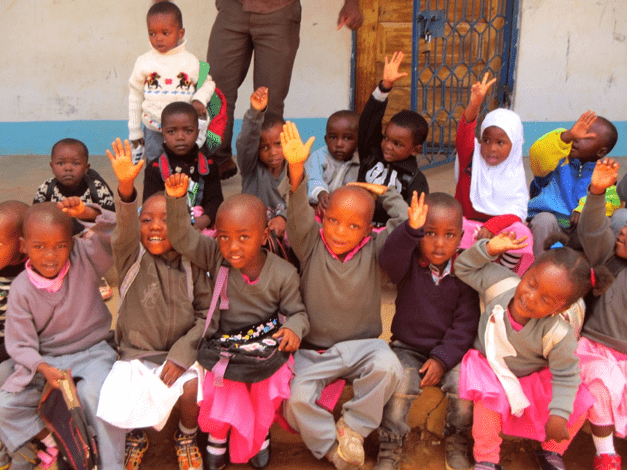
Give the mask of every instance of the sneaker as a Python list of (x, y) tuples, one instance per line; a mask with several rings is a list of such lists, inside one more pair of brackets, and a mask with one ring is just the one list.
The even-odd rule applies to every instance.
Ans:
[(402, 452), (402, 446), (400, 446), (396, 443), (390, 442), (381, 442), (379, 448), (377, 462), (373, 470), (399, 470)]
[(475, 463), (473, 470), (504, 470), (502, 469), (504, 468), (497, 464), (490, 462), (483, 461), (481, 462)]
[(539, 463), (542, 470), (565, 470), (565, 466), (563, 461), (561, 455), (557, 453), (552, 451), (541, 450), (536, 452)]
[(220, 470), (225, 468), (228, 462), (227, 445), (228, 445), (226, 440), (222, 443), (212, 441), (211, 435), (209, 437), (204, 458), (204, 470)]
[(196, 433), (192, 434), (185, 434), (178, 430), (174, 434), (174, 441), (178, 462), (179, 470), (203, 470), (203, 459), (196, 441)]
[(225, 180), (230, 178), (236, 175), (238, 170), (237, 166), (235, 162), (231, 156), (227, 161), (219, 165), (219, 175), (221, 180)]
[(473, 466), (470, 459), (468, 451), (468, 439), (466, 436), (459, 434), (453, 434), (445, 438), (445, 466), (447, 470), (471, 470)]
[(124, 465), (126, 470), (137, 470), (139, 467), (142, 459), (148, 448), (149, 444), (147, 434), (142, 430), (134, 430), (126, 434), (126, 452)]
[(112, 289), (108, 284), (105, 278), (101, 278), (99, 289), (101, 296), (103, 300), (107, 300), (111, 298), (113, 294), (113, 290)]
[(262, 469), (268, 466), (270, 461), (271, 448), (270, 439), (270, 432), (269, 431), (258, 453), (247, 462), (254, 468), (258, 469)]
[(343, 418), (340, 418), (336, 425), (336, 432), (338, 443), (337, 453), (345, 461), (355, 466), (363, 465), (365, 458), (363, 446), (364, 438), (359, 434), (350, 428), (345, 422)]
[(621, 457), (616, 454), (602, 454), (600, 455), (596, 455), (594, 459), (594, 464), (593, 466), (594, 470), (621, 470)]

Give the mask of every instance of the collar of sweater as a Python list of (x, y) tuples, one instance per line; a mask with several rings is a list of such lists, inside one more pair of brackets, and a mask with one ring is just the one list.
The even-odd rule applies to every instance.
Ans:
[(184, 38), (177, 44), (177, 46), (170, 50), (164, 53), (160, 52), (151, 45), (151, 51), (161, 56), (174, 55), (179, 53), (185, 50), (186, 46), (187, 40), (188, 39)]

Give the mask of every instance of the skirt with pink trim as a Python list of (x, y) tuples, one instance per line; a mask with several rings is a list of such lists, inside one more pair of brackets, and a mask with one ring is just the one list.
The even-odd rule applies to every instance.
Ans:
[(245, 463), (258, 453), (275, 418), (275, 414), (284, 399), (289, 398), (292, 373), (293, 357), (268, 379), (255, 383), (242, 383), (223, 379), (223, 387), (215, 387), (214, 382), (214, 373), (207, 371), (203, 387), (203, 399), (200, 404), (199, 425), (203, 431), (213, 435), (223, 437), (230, 429), (229, 446), (230, 462), (235, 463)]
[[(525, 272), (534, 261), (533, 248), (533, 237), (528, 227), (520, 222), (516, 222), (498, 233), (504, 233), (515, 232), (517, 239), (527, 235), (527, 246), (517, 250), (513, 250), (512, 253), (520, 253), (522, 256), (514, 271), (520, 276)], [(460, 246), (461, 249), (466, 249), (473, 245), (476, 241), (476, 234), (484, 223), (467, 219), (463, 217), (463, 228), (464, 232)]]
[(581, 376), (584, 384), (588, 385), (597, 380), (601, 381), (608, 392), (611, 400), (612, 418), (618, 437), (625, 437), (627, 433), (627, 355), (582, 336), (579, 341), (576, 353), (580, 360)]
[[(512, 416), (509, 403), (503, 387), (486, 359), (479, 351), (472, 349), (467, 352), (462, 361), (459, 383), (459, 397), (477, 402), (481, 401), (487, 408), (500, 414), (502, 419), (502, 430), (504, 434), (537, 440), (543, 442), (545, 438), (545, 426), (549, 417), (549, 404), (552, 398), (552, 374), (548, 368), (543, 369), (526, 376), (519, 378), (522, 389), (531, 404), (524, 411), (521, 417)], [(593, 405), (594, 399), (584, 386), (580, 384), (574, 403), (574, 409), (567, 424), (571, 425)]]

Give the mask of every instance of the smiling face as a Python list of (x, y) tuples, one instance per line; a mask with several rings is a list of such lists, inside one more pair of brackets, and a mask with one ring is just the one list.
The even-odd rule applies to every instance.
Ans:
[(186, 113), (176, 113), (168, 115), (165, 119), (162, 119), (162, 130), (165, 144), (176, 156), (183, 156), (187, 154), (193, 149), (197, 139), (199, 131), (198, 126), (198, 121), (196, 117)]
[(402, 161), (412, 156), (418, 155), (422, 149), (422, 145), (415, 145), (412, 131), (391, 121), (387, 126), (381, 146), (384, 159), (388, 162)]
[(168, 13), (161, 13), (152, 15), (147, 18), (147, 23), (149, 38), (151, 46), (163, 54), (175, 48), (180, 40), (184, 37), (185, 32), (184, 28), (180, 28), (176, 21), (174, 14)]
[(431, 264), (438, 268), (442, 272), (448, 262), (454, 255), (461, 241), (462, 235), (462, 216), (459, 210), (441, 206), (430, 206), (428, 212), (427, 219), (423, 227), (424, 235), (419, 244), (422, 256)]
[(73, 239), (71, 233), (71, 226), (67, 226), (50, 220), (43, 219), (35, 220), (31, 219), (25, 223), (24, 232), (24, 237), (20, 239), (22, 252), (26, 254), (30, 260), (31, 265), (35, 272), (46, 278), (52, 279), (56, 277), (69, 259), (73, 243)]
[(358, 121), (357, 117), (338, 117), (328, 120), (325, 138), (325, 142), (332, 157), (337, 160), (342, 161), (346, 161), (351, 159), (357, 147), (358, 127)]
[(495, 126), (489, 126), (483, 132), (480, 144), (480, 150), (481, 156), (488, 166), (497, 166), (507, 159), (512, 149), (512, 143), (504, 130)]
[(281, 172), (284, 166), (285, 162), (280, 136), (283, 129), (281, 124), (277, 124), (261, 132), (258, 152), (260, 161), (276, 176)]
[(50, 164), (53, 174), (60, 184), (69, 189), (76, 189), (80, 184), (90, 167), (87, 161), (87, 157), (80, 145), (72, 144), (60, 144), (55, 147), (51, 156), (51, 160)]
[(165, 196), (161, 195), (150, 197), (151, 198), (144, 202), (140, 216), (140, 232), (141, 242), (148, 252), (156, 256), (164, 254), (173, 249), (167, 236), (166, 213), (166, 203)]

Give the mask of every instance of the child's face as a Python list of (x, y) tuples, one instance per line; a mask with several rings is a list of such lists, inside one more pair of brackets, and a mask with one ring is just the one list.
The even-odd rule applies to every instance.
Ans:
[(615, 252), (618, 257), (625, 259), (627, 259), (627, 226), (624, 226), (619, 232), (616, 243), (615, 248)]
[(567, 308), (567, 304), (573, 293), (573, 287), (570, 282), (564, 282), (569, 276), (565, 269), (546, 262), (539, 265), (533, 265), (523, 276), (509, 305), (510, 311), (515, 319), (518, 317), (523, 319), (540, 318), (560, 313)]
[(325, 138), (325, 142), (332, 157), (337, 160), (342, 161), (346, 161), (351, 159), (357, 147), (358, 127), (358, 122), (356, 118), (340, 117), (332, 120), (328, 122)]
[(164, 196), (155, 196), (148, 199), (143, 205), (140, 217), (140, 230), (141, 242), (148, 252), (154, 255), (162, 255), (173, 249), (167, 236), (166, 213), (166, 201)]
[(87, 161), (87, 159), (80, 146), (71, 144), (64, 144), (56, 147), (51, 157), (50, 165), (55, 178), (65, 187), (69, 189), (76, 189), (80, 184), (90, 167)]
[(428, 261), (442, 272), (448, 262), (454, 255), (461, 241), (463, 232), (462, 229), (461, 212), (445, 207), (434, 206), (429, 208), (427, 219), (423, 229), (425, 234), (419, 243), (422, 256)]
[(405, 160), (420, 153), (422, 149), (422, 145), (414, 145), (413, 134), (410, 129), (400, 126), (390, 121), (387, 127), (384, 136), (381, 147), (385, 161), (389, 162), (393, 162)]
[(602, 122), (598, 120), (593, 123), (588, 132), (597, 134), (593, 137), (573, 140), (571, 150), (569, 154), (569, 159), (578, 159), (582, 162), (594, 162), (607, 155), (606, 136), (607, 130)]
[(178, 43), (184, 36), (185, 30), (178, 26), (174, 14), (156, 14), (148, 17), (147, 20), (148, 33), (151, 46), (163, 54), (176, 47)]
[(282, 149), (280, 136), (282, 131), (282, 125), (278, 124), (270, 128), (261, 132), (258, 154), (259, 154), (259, 159), (271, 172), (283, 170), (285, 160)]
[(0, 269), (3, 269), (7, 266), (16, 264), (24, 257), (20, 250), (20, 238), (15, 226), (15, 222), (6, 218), (0, 218)]
[(40, 275), (46, 278), (52, 279), (56, 277), (69, 259), (73, 243), (71, 232), (66, 226), (58, 223), (38, 223), (32, 220), (25, 229), (25, 238), (20, 238), (21, 249), (29, 258), (33, 269)]
[(363, 197), (370, 197), (367, 193), (362, 196), (351, 193), (343, 193), (340, 195), (333, 195), (330, 200), (329, 205), (323, 219), (323, 231), (324, 239), (331, 252), (338, 256), (341, 260), (362, 241), (364, 237), (368, 236), (372, 230), (372, 213), (368, 201), (364, 201)]
[(495, 126), (490, 126), (485, 129), (482, 135), (480, 145), (480, 152), (482, 157), (488, 166), (496, 166), (506, 160), (510, 153), (512, 148), (512, 143), (504, 130)]
[(189, 153), (193, 148), (197, 140), (199, 131), (197, 118), (193, 117), (189, 114), (171, 114), (162, 123), (162, 130), (165, 144), (176, 156), (183, 156)]

